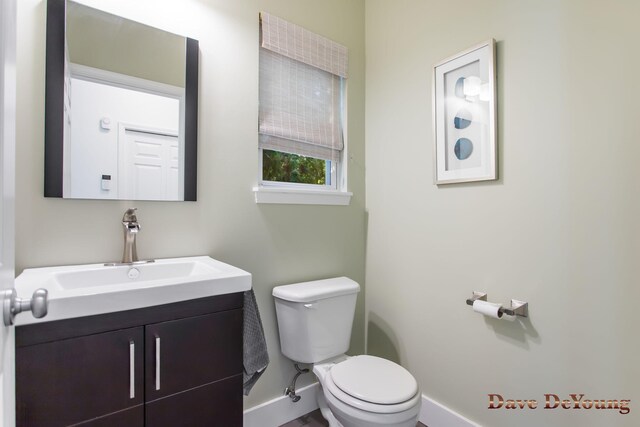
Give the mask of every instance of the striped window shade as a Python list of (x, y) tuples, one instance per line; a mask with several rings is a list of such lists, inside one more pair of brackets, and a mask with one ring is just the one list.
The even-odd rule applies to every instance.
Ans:
[(263, 12), (261, 16), (261, 33), (259, 95), (260, 99), (259, 118), (259, 144), (260, 148), (328, 160), (338, 160), (344, 147), (341, 118), (342, 94), (341, 95), (342, 79), (347, 77), (348, 51), (346, 47), (289, 22)]

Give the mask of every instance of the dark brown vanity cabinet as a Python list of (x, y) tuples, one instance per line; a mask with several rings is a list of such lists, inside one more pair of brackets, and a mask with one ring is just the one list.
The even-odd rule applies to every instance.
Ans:
[[(201, 425), (242, 426), (242, 310), (238, 309), (218, 313), (149, 325), (145, 328), (146, 350), (146, 415), (147, 426), (196, 426)], [(215, 420), (214, 424), (203, 423), (204, 420)], [(240, 408), (234, 412), (228, 408)]]
[(237, 293), (123, 312), (21, 326), (16, 328), (16, 371), (17, 425), (30, 427), (79, 425), (91, 427), (112, 426), (126, 427), (149, 426), (242, 426), (242, 293)]
[(18, 425), (26, 426), (69, 425), (100, 416), (135, 407), (144, 404), (143, 369), (144, 327), (132, 328), (46, 343), (16, 349), (17, 407)]

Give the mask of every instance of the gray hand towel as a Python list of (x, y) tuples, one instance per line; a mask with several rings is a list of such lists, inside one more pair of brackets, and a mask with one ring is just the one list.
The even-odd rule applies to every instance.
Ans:
[(269, 362), (269, 359), (264, 332), (255, 296), (253, 289), (244, 292), (244, 310), (243, 333), (243, 365), (244, 369), (243, 378), (243, 389), (244, 395), (248, 395), (254, 385), (265, 370)]

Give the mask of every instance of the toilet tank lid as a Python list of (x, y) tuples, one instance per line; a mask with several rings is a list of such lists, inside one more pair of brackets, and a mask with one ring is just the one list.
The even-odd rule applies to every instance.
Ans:
[(278, 286), (273, 289), (273, 296), (280, 299), (293, 302), (310, 302), (328, 298), (351, 294), (359, 292), (360, 288), (358, 283), (346, 277), (337, 277), (328, 279)]

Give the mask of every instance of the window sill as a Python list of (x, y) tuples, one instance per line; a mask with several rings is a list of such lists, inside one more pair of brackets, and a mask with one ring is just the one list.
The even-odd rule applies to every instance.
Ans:
[(350, 204), (352, 193), (348, 192), (332, 190), (308, 190), (285, 188), (274, 188), (259, 186), (253, 188), (256, 203), (261, 204), (289, 204), (312, 205), (338, 205), (345, 206)]

